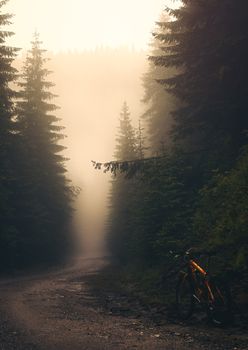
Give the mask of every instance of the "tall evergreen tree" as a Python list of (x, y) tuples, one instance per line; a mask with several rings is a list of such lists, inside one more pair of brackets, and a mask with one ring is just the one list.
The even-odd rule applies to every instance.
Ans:
[(120, 120), (119, 131), (118, 135), (116, 139), (116, 147), (115, 156), (116, 160), (124, 160), (131, 159), (129, 160), (135, 159), (136, 155), (136, 141), (134, 128), (132, 127), (131, 122), (129, 108), (126, 102), (124, 102), (120, 115)]
[(145, 153), (145, 151), (147, 148), (145, 144), (144, 128), (143, 128), (140, 119), (139, 122), (138, 128), (136, 133), (137, 143), (137, 153), (138, 159), (144, 159)]
[[(108, 226), (108, 236), (111, 249), (114, 255), (119, 257), (121, 260), (126, 259), (130, 245), (130, 238), (132, 234), (133, 209), (135, 192), (135, 179), (128, 180), (125, 175), (118, 173), (112, 180), (112, 187), (110, 195), (110, 210)], [(131, 123), (129, 108), (126, 102), (123, 103), (120, 115), (120, 121), (118, 133), (116, 140), (115, 158), (119, 161), (137, 159), (137, 142), (134, 128)]]
[[(146, 123), (150, 144), (151, 154), (160, 154), (162, 148), (163, 152), (166, 148), (168, 151), (172, 144), (171, 135), (171, 131), (173, 123), (172, 112), (176, 107), (178, 103), (177, 99), (164, 88), (165, 87), (158, 82), (163, 78), (164, 79), (171, 77), (175, 73), (175, 69), (165, 67), (156, 65), (150, 60), (147, 72), (144, 74), (143, 79), (144, 94), (143, 101), (146, 107), (145, 113), (142, 116)], [(151, 49), (150, 56), (155, 57), (160, 57), (163, 53), (160, 47), (161, 45), (160, 41), (154, 36), (150, 45)], [(167, 13), (163, 12), (161, 16), (161, 21), (169, 20), (169, 17)], [(156, 32), (165, 33), (165, 29), (156, 26)]]
[(14, 248), (18, 234), (15, 224), (14, 219), (13, 195), (15, 190), (16, 178), (17, 175), (14, 170), (16, 145), (16, 141), (15, 124), (13, 120), (15, 113), (13, 102), (13, 98), (15, 97), (15, 92), (11, 89), (10, 84), (16, 79), (16, 70), (12, 67), (12, 63), (16, 55), (17, 49), (6, 45), (6, 40), (14, 33), (4, 30), (3, 28), (10, 23), (11, 15), (2, 13), (2, 7), (8, 2), (5, 0), (0, 2), (0, 165), (1, 163), (0, 170), (0, 258), (1, 266), (9, 265), (13, 264), (14, 258)]
[(174, 15), (174, 20), (168, 21), (162, 21), (158, 24), (165, 32), (158, 32), (155, 36), (160, 42), (164, 54), (150, 58), (159, 66), (177, 68), (177, 74), (167, 79), (161, 78), (160, 82), (172, 93), (182, 101), (182, 105), (174, 113), (175, 126), (174, 133), (176, 140), (189, 150), (208, 150), (208, 164), (212, 167), (216, 167), (220, 163), (226, 168), (233, 164), (241, 146), (246, 142), (244, 132), (248, 127), (248, 121), (246, 117), (247, 75), (247, 62), (248, 56), (246, 45), (248, 35), (247, 20), (248, 5), (246, 1), (225, 0), (221, 2), (217, 0), (204, 1), (200, 0), (182, 0), (183, 5), (178, 9), (169, 11), (170, 15)]
[(54, 85), (46, 79), (50, 72), (45, 66), (47, 60), (44, 56), (45, 50), (41, 49), (41, 45), (38, 34), (35, 34), (31, 49), (28, 53), (24, 67), (21, 81), (19, 84), (21, 88), (19, 95), (17, 120), (22, 146), (23, 161), (20, 165), (24, 185), (18, 196), (20, 197), (18, 214), (20, 229), (24, 230), (23, 245), (21, 249), (21, 256), (26, 255), (27, 262), (33, 259), (42, 259), (42, 255), (47, 259), (57, 258), (62, 245), (66, 243), (65, 228), (71, 213), (70, 203), (71, 199), (71, 189), (65, 175), (66, 171), (64, 164), (65, 158), (60, 152), (65, 148), (57, 142), (65, 136), (61, 133), (62, 127), (57, 125), (58, 119), (53, 113), (58, 107), (50, 101), (56, 96), (48, 90)]
[[(155, 35), (155, 49), (152, 54), (150, 67), (144, 81), (145, 91), (145, 101), (149, 105), (144, 117), (149, 123), (148, 127), (153, 154), (159, 149), (158, 142), (167, 140), (173, 123), (170, 149), (164, 152), (161, 156), (140, 160), (139, 153), (133, 159), (123, 151), (119, 156), (118, 161), (104, 164), (106, 171), (116, 169), (128, 174), (133, 169), (141, 169), (137, 182), (137, 177), (125, 185), (120, 181), (124, 174), (118, 175), (113, 185), (110, 230), (114, 253), (121, 257), (123, 262), (133, 267), (142, 266), (142, 275), (147, 267), (159, 272), (171, 267), (171, 251), (183, 251), (192, 246), (219, 249), (217, 259), (223, 269), (229, 267), (247, 270), (248, 262), (247, 210), (248, 206), (248, 159), (247, 138), (248, 120), (246, 116), (247, 76), (247, 55), (246, 44), (248, 35), (247, 18), (248, 5), (246, 1), (224, 0), (182, 0), (182, 6), (176, 10), (168, 10), (173, 18), (162, 20), (158, 24), (160, 28)], [(176, 98), (176, 107), (170, 117), (171, 108), (165, 101), (172, 93)], [(95, 163), (96, 168), (100, 168), (100, 164)], [(121, 150), (122, 142), (117, 149)], [(158, 81), (162, 84), (158, 89)], [(237, 157), (242, 149), (241, 157)]]

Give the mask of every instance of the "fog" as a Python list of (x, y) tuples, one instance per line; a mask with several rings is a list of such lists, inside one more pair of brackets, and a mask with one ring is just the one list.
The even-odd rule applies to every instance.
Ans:
[(56, 113), (61, 119), (61, 125), (65, 126), (64, 134), (67, 136), (63, 142), (67, 147), (65, 154), (69, 159), (67, 163), (68, 175), (72, 181), (73, 185), (81, 187), (81, 192), (75, 203), (75, 210), (73, 222), (74, 233), (78, 240), (77, 246), (80, 253), (89, 254), (97, 253), (104, 249), (104, 230), (107, 213), (107, 198), (110, 186), (110, 175), (94, 170), (90, 160), (105, 161), (113, 159), (113, 155), (120, 111), (124, 100), (128, 103), (135, 126), (142, 112), (142, 85), (141, 78), (145, 71), (147, 63), (145, 52), (141, 51), (137, 52), (126, 48), (113, 49), (99, 48), (92, 51), (80, 53), (72, 52), (50, 55), (51, 59), (49, 64), (53, 72), (49, 78), (57, 85), (52, 89), (58, 96), (55, 102), (61, 107)]
[[(74, 0), (69, 5), (67, 1), (50, 1), (34, 2), (30, 0), (23, 0), (20, 4), (15, 1), (10, 1), (7, 5), (7, 10), (15, 15), (11, 29), (16, 35), (9, 39), (12, 45), (27, 50), (30, 46), (31, 34), (35, 29), (39, 32), (44, 43), (43, 47), (50, 51), (47, 55), (52, 58), (48, 65), (54, 73), (49, 77), (56, 85), (52, 91), (58, 95), (56, 102), (61, 108), (57, 113), (61, 119), (61, 125), (65, 126), (64, 133), (68, 136), (63, 142), (67, 148), (65, 155), (70, 159), (67, 164), (70, 177), (74, 186), (79, 186), (82, 190), (76, 202), (76, 209), (73, 224), (76, 234), (80, 239), (79, 247), (88, 250), (97, 249), (98, 245), (102, 246), (104, 223), (107, 213), (107, 205), (106, 200), (109, 189), (109, 175), (94, 171), (91, 164), (92, 159), (103, 161), (112, 159), (120, 109), (124, 101), (127, 101), (133, 119), (136, 124), (143, 107), (140, 101), (142, 97), (141, 76), (145, 73), (147, 62), (146, 58), (149, 41), (154, 23), (166, 4), (174, 5), (172, 0), (140, 1), (136, 2), (130, 1), (118, 3), (112, 0), (103, 5), (101, 1), (91, 2)], [(21, 66), (20, 59), (18, 59), (18, 70)], [(130, 47), (137, 47), (136, 51)], [(142, 7), (142, 16), (139, 15)], [(26, 53), (23, 52), (23, 61)]]

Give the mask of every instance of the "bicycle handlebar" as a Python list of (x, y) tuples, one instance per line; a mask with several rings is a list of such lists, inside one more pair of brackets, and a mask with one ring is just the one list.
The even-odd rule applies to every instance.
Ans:
[(188, 249), (185, 253), (186, 256), (190, 257), (194, 257), (204, 255), (209, 257), (213, 256), (217, 254), (217, 252), (212, 250), (199, 250), (196, 248), (192, 248)]
[(200, 249), (193, 247), (185, 251), (181, 252), (176, 252), (170, 251), (170, 253), (174, 255), (174, 258), (194, 258), (202, 256), (206, 256), (210, 258), (211, 257), (216, 255), (217, 253), (217, 251), (211, 250), (206, 250)]

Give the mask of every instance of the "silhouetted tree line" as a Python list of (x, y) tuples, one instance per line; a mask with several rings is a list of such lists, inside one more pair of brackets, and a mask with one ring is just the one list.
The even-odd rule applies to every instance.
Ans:
[[(18, 50), (6, 45), (6, 39), (13, 34), (3, 28), (10, 23), (11, 15), (2, 13), (2, 8), (7, 1), (0, 1), (0, 159), (0, 270), (11, 268), (31, 266), (42, 263), (51, 263), (60, 260), (68, 251), (69, 244), (68, 239), (69, 223), (72, 212), (73, 189), (66, 177), (65, 159), (60, 152), (65, 148), (58, 143), (65, 136), (60, 132), (63, 128), (56, 123), (60, 120), (53, 113), (58, 107), (51, 102), (55, 96), (48, 90), (54, 85), (46, 79), (50, 72), (45, 68), (46, 61), (45, 52), (42, 48), (37, 33), (34, 37), (31, 50), (27, 54), (22, 73), (18, 74), (12, 65)], [(13, 90), (14, 83), (19, 85), (18, 91)]]
[[(150, 64), (149, 69), (143, 80), (147, 110), (143, 117), (146, 128), (149, 150), (145, 150), (144, 144), (140, 144), (132, 128), (126, 103), (121, 114), (119, 134), (116, 145), (115, 162), (105, 163), (105, 171), (111, 170), (115, 174), (110, 197), (110, 213), (108, 224), (109, 240), (113, 255), (126, 265), (158, 268), (166, 268), (171, 260), (170, 251), (181, 251), (192, 246), (215, 249), (219, 252), (218, 256), (225, 267), (248, 269), (248, 143), (247, 136), (248, 124), (247, 107), (248, 85), (247, 52), (248, 29), (247, 23), (248, 3), (244, 0), (183, 0), (180, 8), (166, 10), (153, 35), (153, 47), (149, 60)], [(138, 152), (137, 144), (143, 149)], [(102, 164), (94, 164), (99, 168)]]

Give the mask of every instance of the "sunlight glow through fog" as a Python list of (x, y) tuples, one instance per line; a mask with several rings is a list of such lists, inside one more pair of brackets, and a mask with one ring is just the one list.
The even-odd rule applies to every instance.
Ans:
[[(29, 49), (34, 31), (38, 31), (44, 47), (49, 51), (51, 69), (55, 73), (50, 77), (55, 84), (53, 91), (59, 96), (56, 102), (61, 108), (58, 112), (58, 116), (62, 118), (61, 124), (65, 126), (65, 133), (68, 137), (64, 141), (66, 148), (65, 155), (70, 159), (67, 163), (70, 177), (74, 185), (82, 187), (82, 192), (77, 200), (74, 218), (74, 226), (77, 236), (83, 239), (83, 248), (93, 249), (103, 242), (103, 236), (105, 221), (107, 213), (107, 198), (110, 186), (108, 175), (95, 171), (91, 164), (91, 160), (107, 161), (113, 158), (115, 139), (121, 106), (125, 99), (128, 103), (135, 126), (143, 111), (141, 101), (143, 94), (141, 79), (147, 68), (147, 48), (151, 39), (151, 32), (163, 9), (172, 2), (168, 0), (54, 0), (9, 0), (7, 10), (15, 15), (12, 20), (13, 24), (10, 28), (16, 35), (7, 43), (25, 49)], [(18, 69), (22, 65), (20, 56), (18, 62)]]
[(12, 29), (15, 33), (15, 37), (11, 40), (13, 44), (23, 48), (28, 48), (33, 33), (36, 29), (40, 34), (48, 50), (53, 51), (77, 50), (90, 49), (101, 46), (119, 47), (122, 46), (134, 47), (137, 49), (145, 49), (150, 39), (152, 29), (162, 10), (168, 5), (175, 5), (174, 1), (170, 0), (90, 0), (10, 0), (6, 7), (9, 12), (14, 14)]

